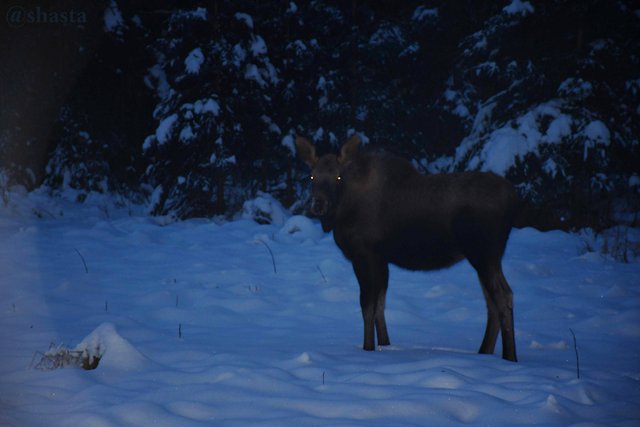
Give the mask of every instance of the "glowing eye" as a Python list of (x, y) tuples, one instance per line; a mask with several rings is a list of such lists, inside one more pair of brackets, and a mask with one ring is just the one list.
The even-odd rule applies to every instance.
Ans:
[(311, 174), (310, 178), (313, 182), (314, 179), (314, 176), (312, 175)]
[(341, 180), (341, 176), (337, 176), (337, 181), (340, 181)]

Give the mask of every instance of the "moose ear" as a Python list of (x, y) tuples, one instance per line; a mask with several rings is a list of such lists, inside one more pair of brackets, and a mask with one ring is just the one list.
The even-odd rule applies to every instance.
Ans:
[(315, 147), (310, 141), (303, 137), (296, 137), (295, 144), (296, 144), (298, 156), (311, 168), (313, 169), (318, 160), (316, 153)]
[(358, 135), (354, 134), (347, 142), (345, 142), (341, 149), (340, 154), (338, 158), (338, 162), (342, 164), (347, 162), (351, 160), (356, 154), (359, 148), (361, 141)]

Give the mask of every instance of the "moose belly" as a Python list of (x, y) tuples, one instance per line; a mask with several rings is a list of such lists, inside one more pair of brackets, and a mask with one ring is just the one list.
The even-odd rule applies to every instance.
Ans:
[(465, 257), (452, 245), (452, 240), (434, 233), (427, 233), (414, 230), (412, 232), (400, 233), (389, 239), (382, 244), (382, 248), (388, 261), (402, 268), (413, 270), (431, 270), (445, 268), (451, 266)]

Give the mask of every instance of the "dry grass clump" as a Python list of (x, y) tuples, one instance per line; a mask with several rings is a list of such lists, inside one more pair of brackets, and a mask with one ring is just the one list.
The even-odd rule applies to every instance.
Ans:
[(67, 348), (63, 345), (58, 345), (51, 343), (49, 349), (45, 353), (37, 352), (34, 356), (34, 362), (37, 356), (40, 356), (40, 360), (32, 364), (35, 369), (47, 371), (68, 367), (74, 367), (81, 368), (85, 370), (92, 370), (97, 368), (101, 359), (102, 353), (98, 346), (93, 352), (86, 348), (81, 350), (79, 349), (71, 349)]

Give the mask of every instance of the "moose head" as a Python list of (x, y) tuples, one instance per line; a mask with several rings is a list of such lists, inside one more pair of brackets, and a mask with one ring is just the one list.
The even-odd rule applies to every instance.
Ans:
[(333, 227), (335, 212), (342, 185), (343, 174), (346, 167), (357, 153), (361, 141), (355, 133), (342, 147), (339, 155), (327, 154), (321, 157), (317, 156), (315, 147), (310, 141), (303, 137), (297, 137), (295, 141), (300, 158), (311, 168), (312, 191), (312, 200), (311, 213), (320, 219), (325, 232), (330, 231)]

